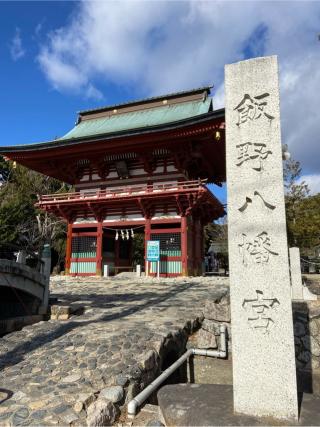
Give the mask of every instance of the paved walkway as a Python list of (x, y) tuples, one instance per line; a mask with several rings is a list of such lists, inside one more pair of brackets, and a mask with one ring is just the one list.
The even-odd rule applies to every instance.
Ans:
[(159, 282), (155, 279), (101, 279), (91, 278), (73, 279), (60, 277), (51, 279), (51, 296), (72, 303), (78, 302), (86, 306), (85, 313), (65, 321), (51, 320), (26, 327), (21, 331), (12, 333), (0, 339), (0, 425), (85, 425), (86, 408), (103, 388), (112, 385), (120, 385), (129, 395), (132, 379), (143, 377), (143, 369), (150, 369), (150, 350), (158, 352), (168, 336), (181, 333), (182, 329), (190, 333), (201, 319), (205, 300), (220, 297), (227, 289), (227, 278), (203, 278), (167, 280)]

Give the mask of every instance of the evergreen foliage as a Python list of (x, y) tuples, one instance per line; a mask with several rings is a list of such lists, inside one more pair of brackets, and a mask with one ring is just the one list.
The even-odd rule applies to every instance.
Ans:
[(300, 179), (302, 170), (299, 162), (292, 159), (286, 161), (284, 168), (285, 196), (287, 226), (289, 247), (296, 246), (300, 248), (302, 254), (307, 255), (312, 255), (316, 247), (320, 245), (320, 194), (309, 196), (310, 191), (307, 184), (304, 181), (300, 182)]
[(35, 205), (40, 195), (68, 191), (68, 187), (57, 180), (50, 178), (9, 161), (6, 161), (0, 156), (0, 176), (2, 176), (0, 190), (0, 246), (3, 248), (14, 247), (31, 252), (40, 254), (44, 243), (48, 243), (55, 249), (58, 254), (59, 261), (63, 258), (65, 249), (65, 241), (66, 227), (64, 221), (40, 210)]

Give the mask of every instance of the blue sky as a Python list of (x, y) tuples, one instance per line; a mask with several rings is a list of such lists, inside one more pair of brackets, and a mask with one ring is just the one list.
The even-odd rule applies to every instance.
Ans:
[(273, 2), (160, 1), (38, 2), (2, 2), (0, 4), (0, 62), (1, 68), (0, 91), (1, 96), (0, 111), (1, 145), (14, 145), (49, 140), (66, 133), (74, 124), (78, 110), (195, 87), (214, 82), (214, 104), (216, 108), (224, 106), (223, 81), (223, 64), (255, 56), (279, 54), (281, 92), (282, 136), (294, 157), (302, 162), (304, 176), (314, 191), (320, 191), (319, 135), (318, 100), (320, 89), (320, 43), (317, 38), (320, 31), (320, 2), (297, 1)]

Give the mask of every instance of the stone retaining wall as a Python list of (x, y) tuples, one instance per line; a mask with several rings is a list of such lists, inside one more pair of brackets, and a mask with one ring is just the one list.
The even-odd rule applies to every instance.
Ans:
[(299, 388), (311, 392), (315, 393), (320, 395), (320, 300), (315, 301), (295, 302), (293, 304), (294, 330), (296, 357), (296, 364), (298, 371), (298, 380)]
[[(293, 314), (296, 358), (297, 374), (299, 389), (313, 393), (320, 394), (320, 300), (317, 301), (293, 302)], [(200, 329), (188, 339), (187, 347), (218, 349), (219, 345), (220, 336), (219, 327), (222, 323), (228, 326), (228, 358), (230, 362), (232, 357), (231, 346), (230, 310), (229, 295), (223, 297), (212, 301), (208, 300), (205, 305), (203, 310), (204, 318)], [(232, 383), (231, 364), (218, 363), (215, 359), (196, 357), (189, 364), (189, 381), (201, 383), (218, 383), (221, 381), (217, 377), (225, 378), (227, 384)], [(226, 372), (222, 373), (217, 371), (217, 366), (225, 366)]]
[[(76, 403), (74, 410), (80, 412), (85, 409), (86, 415), (86, 421), (88, 426), (112, 425), (118, 418), (126, 417), (126, 404), (131, 400), (151, 383), (154, 379), (158, 377), (163, 370), (163, 366), (169, 353), (174, 352), (177, 360), (185, 351), (186, 345), (189, 336), (199, 329), (204, 317), (198, 317), (193, 321), (187, 321), (183, 329), (177, 328), (174, 333), (170, 333), (154, 346), (154, 349), (150, 350), (145, 354), (142, 354), (136, 365), (128, 372), (122, 376), (121, 375), (114, 378), (114, 383), (94, 395), (84, 395), (83, 400)], [(184, 380), (187, 381), (187, 375)]]

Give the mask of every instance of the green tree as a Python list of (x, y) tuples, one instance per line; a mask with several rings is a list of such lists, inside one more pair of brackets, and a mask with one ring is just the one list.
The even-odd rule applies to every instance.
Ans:
[(315, 247), (320, 244), (320, 194), (313, 196), (309, 196), (310, 192), (308, 186), (304, 181), (300, 181), (302, 170), (300, 163), (291, 158), (285, 162), (284, 172), (285, 192), (286, 215), (288, 234), (288, 240), (289, 246), (298, 246), (303, 254), (307, 255), (313, 252)]
[(40, 253), (44, 243), (49, 243), (62, 256), (64, 249), (65, 229), (65, 225), (63, 221), (46, 212), (40, 210), (35, 205), (40, 195), (68, 191), (68, 187), (57, 180), (48, 177), (11, 162), (6, 162), (0, 156), (0, 172), (3, 178), (0, 188), (0, 241), (2, 246), (13, 245), (25, 250)]
[(308, 196), (309, 192), (308, 186), (304, 181), (300, 183), (298, 182), (302, 172), (300, 162), (291, 158), (285, 161), (284, 169), (285, 202), (288, 237), (289, 246), (297, 246), (301, 230), (300, 230), (297, 224), (298, 212), (298, 207), (302, 200), (303, 200)]

